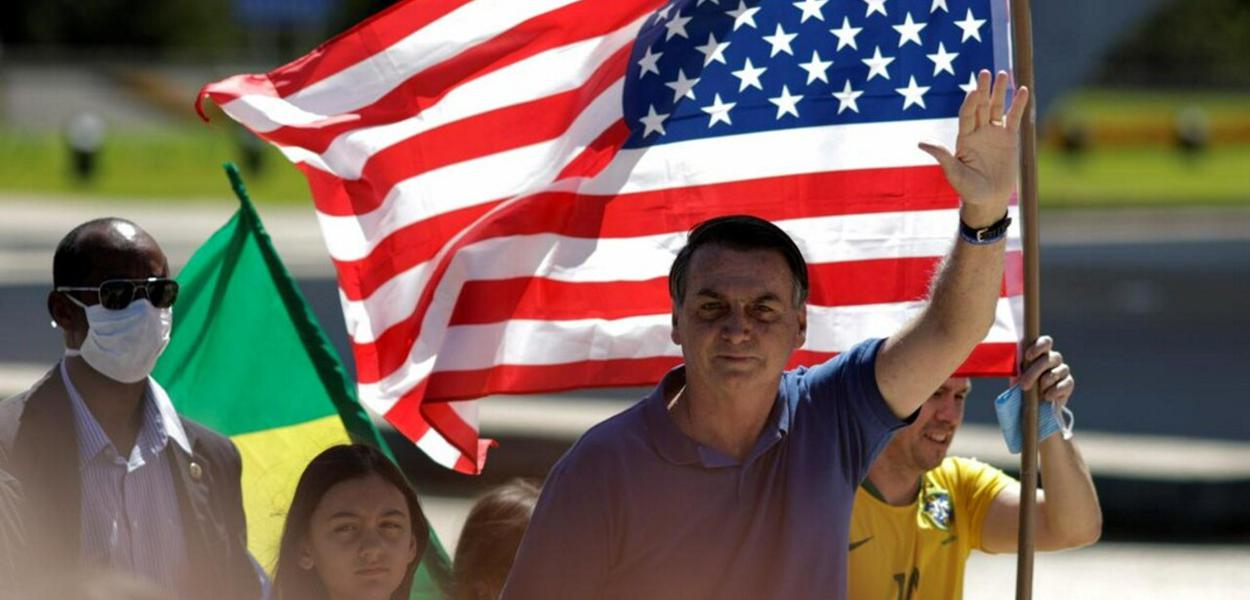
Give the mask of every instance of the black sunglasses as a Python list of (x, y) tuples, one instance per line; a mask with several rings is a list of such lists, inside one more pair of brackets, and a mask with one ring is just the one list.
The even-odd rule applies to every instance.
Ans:
[(54, 292), (98, 292), (100, 305), (109, 310), (122, 310), (133, 302), (139, 289), (143, 289), (149, 302), (157, 308), (167, 308), (173, 305), (177, 298), (180, 284), (171, 279), (154, 277), (143, 279), (113, 279), (104, 281), (98, 287), (65, 286), (55, 287)]

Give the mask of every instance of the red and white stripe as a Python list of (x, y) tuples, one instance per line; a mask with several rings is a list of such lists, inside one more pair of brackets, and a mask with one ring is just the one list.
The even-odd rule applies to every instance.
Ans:
[[(620, 149), (629, 132), (621, 117), (623, 80), (635, 34), (662, 0), (603, 2), (589, 0), (428, 0), (398, 4), (295, 61), (265, 75), (241, 75), (205, 86), (201, 95), (281, 150), (307, 175), (339, 285), (362, 398), (439, 463), (463, 472), (478, 473), (485, 459), (473, 399), (484, 395), (649, 384), (680, 361), (680, 349), (670, 342), (666, 273), (689, 228), (709, 216), (747, 212), (772, 220), (795, 237), (811, 265), (813, 283), (807, 345), (793, 357), (795, 365), (827, 359), (867, 337), (888, 336), (920, 309), (933, 271), (954, 240), (958, 201), (935, 164), (913, 145), (920, 138), (954, 144), (954, 119), (818, 127), (666, 144), (642, 150)], [(1018, 228), (1010, 231), (1008, 269), (993, 329), (963, 367), (965, 374), (1006, 375), (1013, 371), (1022, 293)]]

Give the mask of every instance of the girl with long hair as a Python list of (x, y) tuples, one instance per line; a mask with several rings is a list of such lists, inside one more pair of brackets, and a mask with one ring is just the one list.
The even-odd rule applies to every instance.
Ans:
[(405, 600), (409, 597), (414, 572), (429, 544), (429, 526), (412, 488), (408, 485), (399, 469), (382, 453), (369, 446), (354, 444), (334, 446), (324, 451), (311, 461), (300, 478), (281, 538), (271, 597), (277, 600)]

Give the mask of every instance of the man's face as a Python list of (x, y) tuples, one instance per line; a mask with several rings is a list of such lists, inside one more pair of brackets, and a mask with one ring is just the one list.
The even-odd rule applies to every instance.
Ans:
[(685, 299), (681, 306), (674, 306), (672, 340), (682, 346), (688, 380), (696, 378), (728, 390), (774, 385), (792, 354), (805, 342), (806, 319), (805, 306), (795, 306), (795, 288), (793, 276), (782, 254), (771, 250), (740, 251), (716, 245), (698, 248), (691, 259), (685, 284)]
[(891, 460), (904, 461), (907, 466), (923, 471), (937, 467), (945, 457), (955, 433), (963, 421), (965, 399), (971, 388), (970, 379), (965, 377), (949, 378), (922, 406), (915, 422), (911, 425), (897, 432), (886, 451)]
[[(168, 277), (169, 270), (166, 256), (154, 240), (143, 231), (127, 223), (118, 223), (104, 231), (84, 234), (101, 237), (94, 241), (90, 268), (82, 281), (69, 282), (65, 285), (87, 287), (96, 286), (104, 281), (112, 279), (139, 279)], [(63, 297), (64, 293), (52, 293), (49, 298), (49, 308), (55, 321), (66, 332), (67, 348), (78, 348), (86, 337), (88, 326), (84, 310)], [(67, 292), (88, 306), (99, 303), (98, 292)], [(136, 291), (136, 299), (145, 298), (146, 291)]]

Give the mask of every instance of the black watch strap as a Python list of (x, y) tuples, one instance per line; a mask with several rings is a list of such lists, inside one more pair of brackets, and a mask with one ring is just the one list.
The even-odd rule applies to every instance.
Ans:
[(972, 228), (961, 220), (959, 233), (961, 238), (970, 244), (979, 245), (988, 245), (996, 243), (1006, 237), (1007, 230), (1012, 221), (1008, 213), (1004, 213), (1003, 217), (996, 222), (984, 228)]

